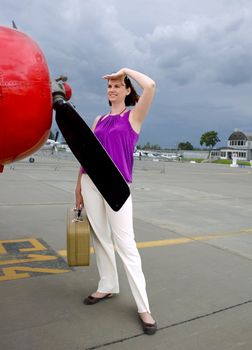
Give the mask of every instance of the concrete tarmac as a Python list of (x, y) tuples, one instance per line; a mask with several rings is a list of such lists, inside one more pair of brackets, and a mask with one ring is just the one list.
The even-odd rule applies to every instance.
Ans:
[(98, 277), (94, 254), (91, 258), (91, 266), (69, 269), (65, 259), (66, 242), (66, 209), (74, 205), (74, 191), (78, 168), (77, 162), (72, 159), (62, 159), (58, 156), (48, 157), (37, 155), (33, 164), (26, 160), (6, 166), (0, 178), (0, 350), (86, 350), (90, 349), (123, 350), (147, 349), (166, 350), (251, 350), (252, 346), (252, 196), (251, 188), (252, 168), (231, 168), (226, 165), (198, 164), (136, 160), (132, 187), (135, 233), (147, 282), (147, 289), (152, 312), (158, 323), (158, 332), (153, 336), (144, 335), (137, 317), (137, 311), (121, 261), (117, 259), (121, 290), (120, 294), (93, 306), (85, 306), (82, 301), (84, 297), (96, 290)]

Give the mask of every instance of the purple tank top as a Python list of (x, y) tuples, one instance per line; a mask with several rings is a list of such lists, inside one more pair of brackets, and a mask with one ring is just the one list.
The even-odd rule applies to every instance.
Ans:
[(134, 131), (129, 121), (130, 109), (122, 115), (110, 115), (101, 117), (98, 121), (95, 128), (94, 133), (108, 153), (128, 183), (132, 183), (133, 159), (133, 155), (135, 147), (139, 137), (138, 133)]

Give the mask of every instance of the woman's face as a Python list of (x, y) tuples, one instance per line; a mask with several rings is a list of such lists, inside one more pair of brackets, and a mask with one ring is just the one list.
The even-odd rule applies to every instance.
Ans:
[(108, 82), (107, 88), (107, 92), (108, 100), (112, 103), (117, 103), (124, 102), (125, 98), (130, 92), (130, 88), (127, 89), (123, 80), (119, 79), (110, 79)]

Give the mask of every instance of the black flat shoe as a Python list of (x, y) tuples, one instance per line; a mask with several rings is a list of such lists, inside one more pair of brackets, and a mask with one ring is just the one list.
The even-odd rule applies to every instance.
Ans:
[(156, 333), (157, 329), (157, 323), (155, 322), (154, 324), (150, 323), (148, 323), (144, 322), (140, 316), (139, 317), (140, 322), (141, 320), (142, 327), (145, 334), (152, 335)]
[(93, 305), (101, 301), (112, 297), (114, 295), (110, 293), (108, 294), (107, 294), (103, 297), (94, 297), (91, 295), (90, 295), (86, 298), (84, 299), (83, 303), (86, 305)]

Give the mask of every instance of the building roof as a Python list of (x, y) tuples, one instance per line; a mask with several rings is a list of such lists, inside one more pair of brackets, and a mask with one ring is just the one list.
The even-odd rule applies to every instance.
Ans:
[(243, 149), (245, 148), (233, 147), (223, 146), (223, 147), (212, 149), (211, 152), (214, 151), (231, 151), (235, 152), (240, 151), (246, 151), (247, 149), (248, 148)]
[(230, 141), (233, 140), (237, 140), (252, 141), (252, 133), (249, 132), (235, 131), (229, 136), (228, 140)]

